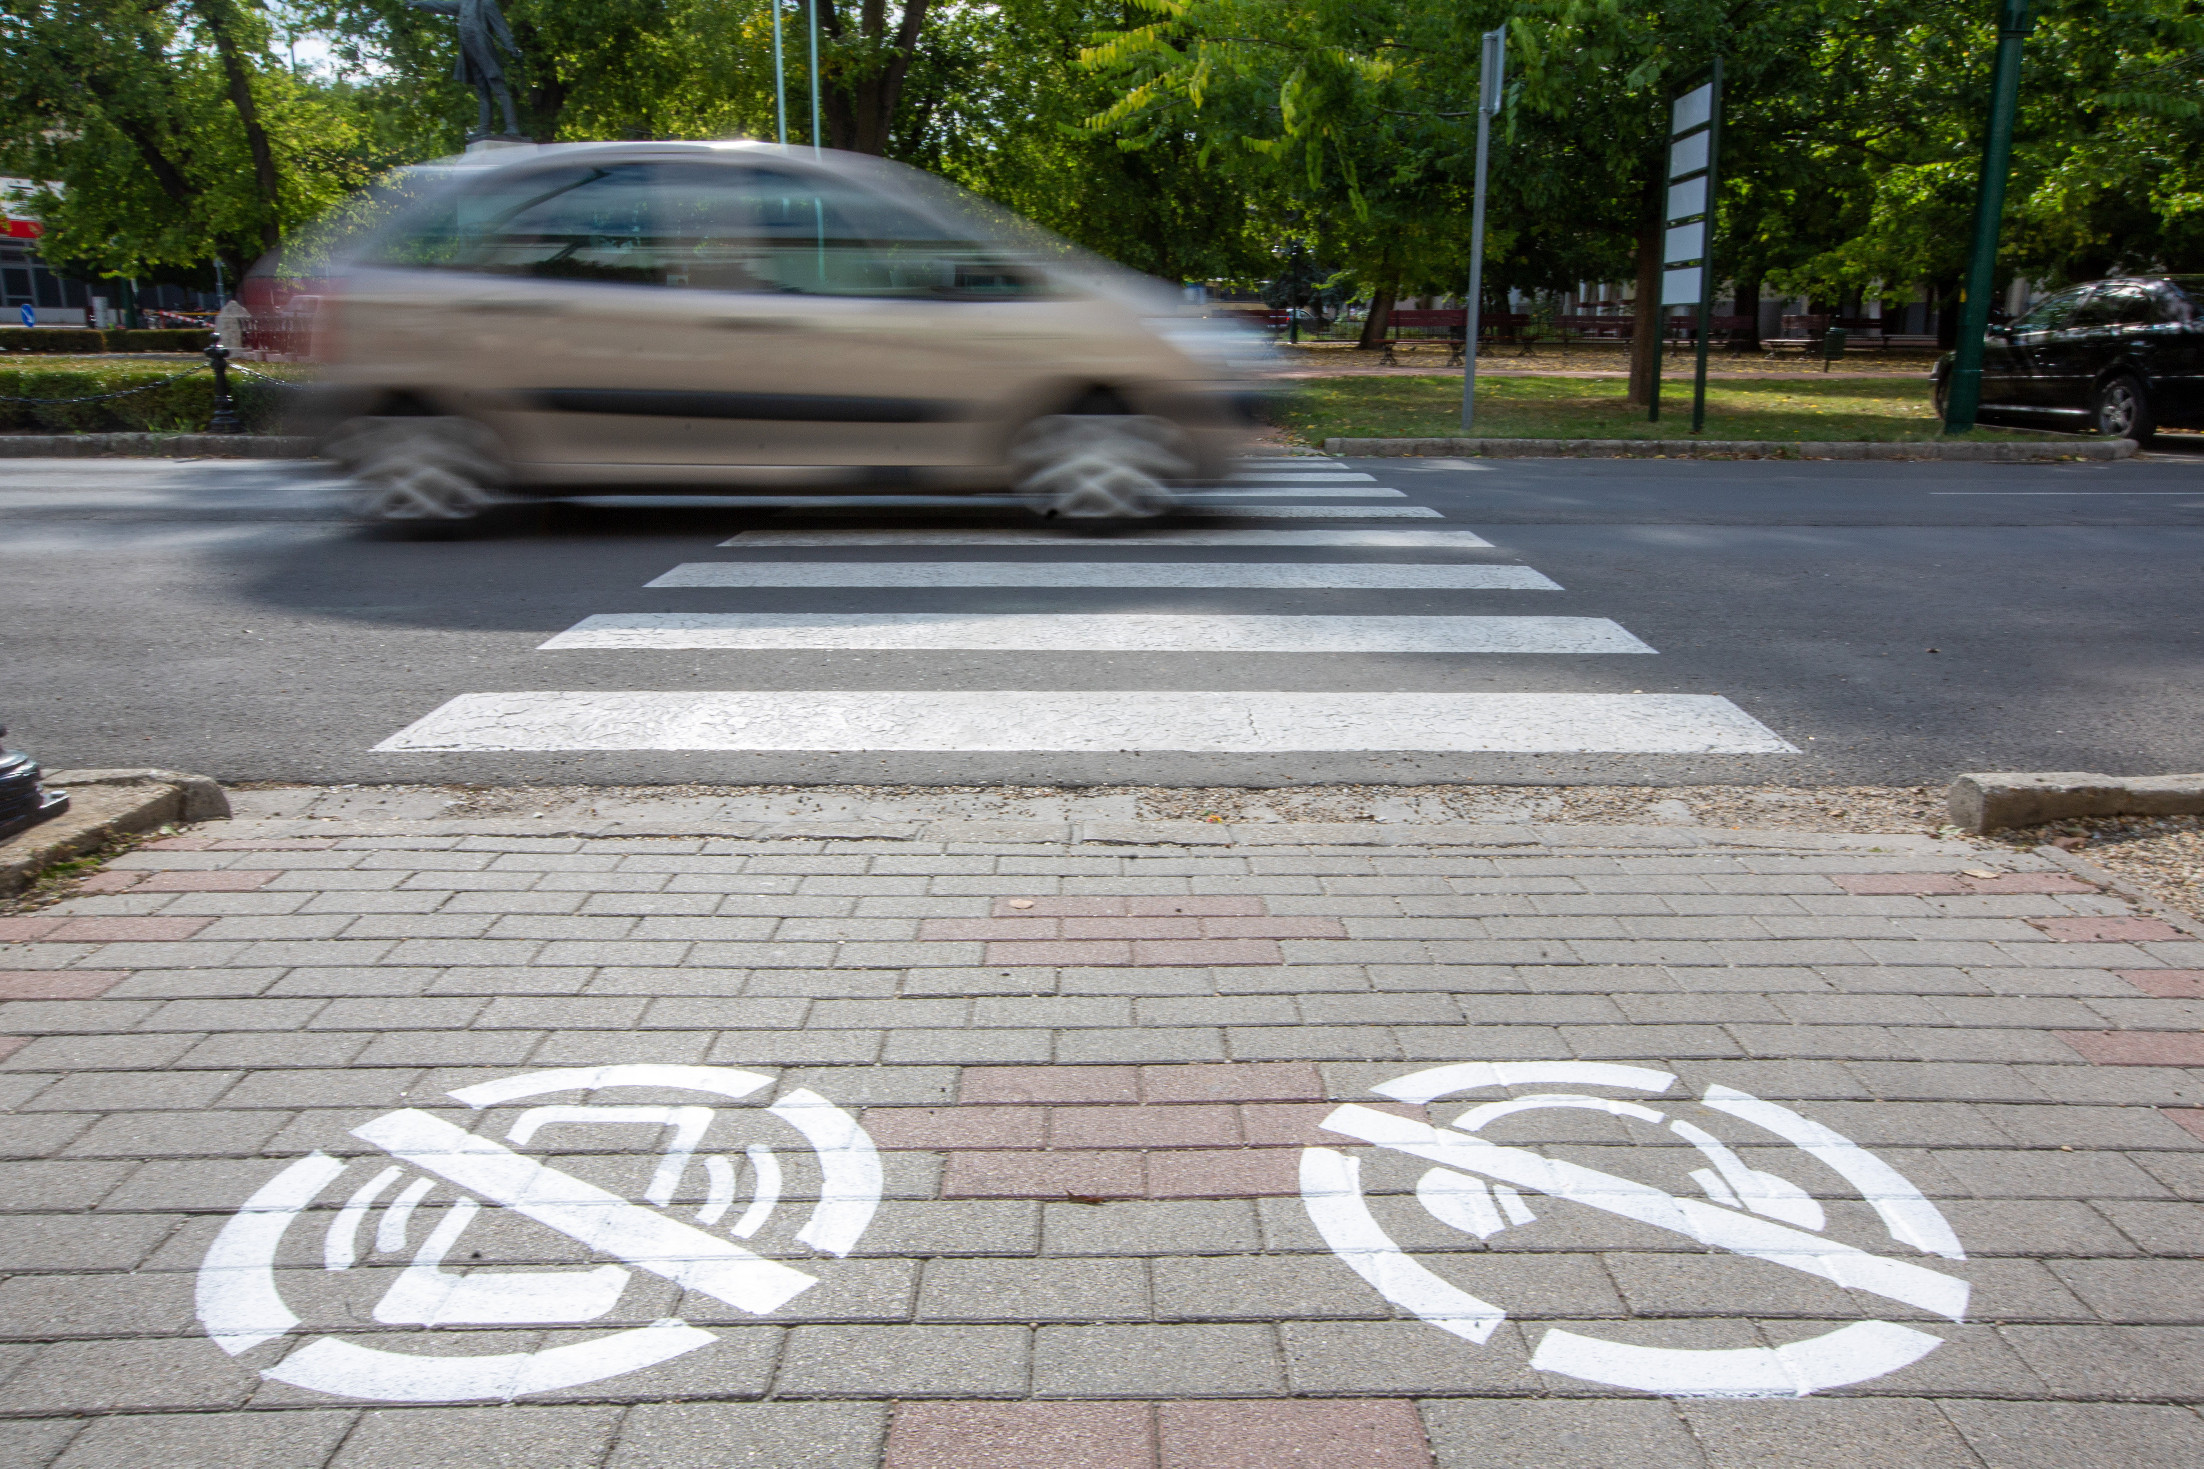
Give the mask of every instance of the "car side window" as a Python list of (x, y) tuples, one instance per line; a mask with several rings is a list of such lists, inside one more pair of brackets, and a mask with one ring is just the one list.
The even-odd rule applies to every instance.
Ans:
[(2069, 324), (2070, 317), (2086, 292), (2087, 288), (2076, 288), (2048, 297), (2037, 303), (2013, 324), (2013, 331), (2023, 333), (2058, 330)]
[(653, 232), (649, 170), (645, 165), (615, 164), (497, 174), (440, 201), (383, 242), (373, 258), (376, 264), (579, 281), (652, 285), (664, 283), (663, 250)]
[(1046, 277), (996, 246), (963, 238), (924, 214), (830, 176), (789, 170), (721, 165), (668, 166), (664, 171), (668, 283), (702, 289), (864, 297), (976, 299), (1030, 296), (1046, 290)]
[(2101, 329), (2110, 325), (2117, 319), (2118, 301), (2115, 288), (2100, 285), (2090, 289), (2069, 315), (2063, 327), (2068, 331)]
[(2108, 322), (2117, 325), (2148, 325), (2174, 319), (2170, 303), (2162, 298), (2161, 293), (2148, 285), (2131, 283), (2106, 288), (2099, 294), (2108, 306)]

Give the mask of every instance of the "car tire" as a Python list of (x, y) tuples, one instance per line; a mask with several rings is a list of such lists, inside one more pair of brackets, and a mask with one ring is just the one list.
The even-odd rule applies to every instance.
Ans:
[(1037, 419), (1021, 430), (1009, 449), (1017, 493), (1043, 518), (1098, 522), (1150, 519), (1170, 512), (1178, 505), (1172, 482), (1190, 477), (1194, 466), (1181, 429), (1165, 418), (1128, 414), (1056, 414)]
[(1949, 373), (1940, 373), (1933, 379), (1932, 390), (1932, 401), (1934, 414), (1939, 421), (1948, 419), (1948, 408), (1951, 386)]
[(2147, 390), (2140, 380), (2128, 374), (2119, 374), (2099, 385), (2090, 401), (2090, 422), (2097, 432), (2106, 437), (2131, 439), (2140, 445), (2149, 444), (2155, 435), (2156, 425)]
[(508, 477), (502, 452), (494, 435), (484, 426), (466, 418), (425, 415), (359, 418), (341, 425), (324, 445), (324, 455), (338, 462), (349, 474), (355, 512), (366, 521), (404, 535), (435, 537), (488, 529), (507, 520), (523, 502), (503, 489)]

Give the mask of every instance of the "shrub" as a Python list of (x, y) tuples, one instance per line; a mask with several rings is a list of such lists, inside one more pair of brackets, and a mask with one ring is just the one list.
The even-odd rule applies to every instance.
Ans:
[[(91, 367), (41, 368), (0, 363), (0, 431), (40, 433), (111, 432), (203, 432), (213, 412), (213, 378), (210, 370), (181, 363), (146, 363)], [(282, 384), (233, 372), (230, 383), (239, 418), (250, 432), (275, 432), (281, 415)], [(138, 388), (120, 397), (98, 396)]]
[(164, 352), (198, 352), (213, 340), (213, 331), (202, 328), (181, 329), (111, 330), (105, 331), (106, 351), (110, 353)]
[(0, 350), (11, 352), (38, 353), (97, 354), (107, 351), (104, 333), (80, 328), (44, 328), (0, 327)]

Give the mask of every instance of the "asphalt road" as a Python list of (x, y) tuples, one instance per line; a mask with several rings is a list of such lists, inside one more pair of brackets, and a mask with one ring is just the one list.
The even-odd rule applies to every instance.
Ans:
[[(331, 485), (300, 464), (0, 460), (0, 719), (50, 767), (162, 764), (233, 780), (1268, 784), (1457, 781), (1930, 783), (1969, 769), (2204, 770), (2203, 462), (2151, 459), (2061, 466), (1627, 461), (1363, 461), (1304, 467), (1370, 474), (1338, 490), (1405, 494), (1353, 501), (1309, 482), (1268, 503), (1397, 518), (1262, 518), (1244, 494), (1185, 529), (1475, 531), (1490, 548), (1359, 545), (1169, 545), (1141, 535), (1051, 543), (720, 547), (736, 532), (1041, 529), (1017, 510), (871, 506), (822, 509), (562, 507), (527, 534), (443, 543), (388, 540), (349, 525)], [(375, 750), (460, 697), (517, 691), (573, 695), (822, 693), (1193, 693), (1211, 700), (1100, 700), (1129, 733), (1125, 748), (1074, 752), (1017, 699), (981, 699), (997, 749), (908, 749), (851, 730), (848, 749), (679, 748)], [(1366, 724), (1432, 694), (1717, 696), (1794, 753), (1662, 753), (1630, 747), (1639, 700), (1602, 704), (1607, 753), (1571, 752), (1568, 734), (1514, 750), (1418, 750), (1408, 712), (1395, 738), (1341, 737), (1338, 749), (1206, 753), (1172, 748), (1171, 715), (1253, 690), (1374, 696), (1346, 701)], [(1052, 651), (1046, 629), (1134, 613), (1177, 618), (1605, 619), (1656, 652)], [(888, 614), (1041, 615), (977, 649), (538, 648), (591, 615), (648, 613), (834, 615), (861, 628)], [(1532, 568), (1560, 588), (957, 586), (957, 565), (1062, 563)], [(679, 566), (800, 563), (948, 565), (910, 586), (645, 586)], [(636, 743), (613, 718), (598, 743)]]

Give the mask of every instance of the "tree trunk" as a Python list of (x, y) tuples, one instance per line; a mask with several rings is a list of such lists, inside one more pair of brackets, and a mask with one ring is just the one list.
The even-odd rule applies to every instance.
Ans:
[(1382, 347), (1386, 340), (1391, 316), (1397, 295), (1397, 287), (1385, 287), (1375, 293), (1358, 342), (1358, 349), (1373, 350)]
[(280, 203), (279, 180), (269, 138), (258, 118), (247, 69), (238, 50), (230, 22), (233, 18), (226, 0), (195, 0), (195, 7), (213, 39), (224, 70), (230, 97), (247, 138), (256, 183), (265, 205), (260, 227), (263, 249), (274, 249), (280, 241)]
[(1749, 279), (1740, 279), (1735, 284), (1734, 315), (1745, 318), (1748, 323), (1739, 334), (1740, 344), (1756, 350), (1760, 345), (1759, 312), (1761, 279), (1757, 274)]
[[(824, 79), (821, 101), (829, 146), (883, 157), (891, 137), (895, 115), (931, 0), (904, 0), (889, 54), (884, 63), (863, 72)], [(869, 53), (887, 36), (886, 0), (859, 0), (856, 37), (851, 37), (833, 0), (818, 0), (821, 31), (836, 41), (855, 40)]]
[(1635, 301), (1629, 359), (1630, 365), (1628, 402), (1641, 407), (1651, 405), (1661, 365), (1661, 248), (1663, 236), (1659, 215), (1667, 154), (1665, 148), (1657, 157), (1645, 193), (1637, 242)]
[(1954, 349), (1958, 343), (1961, 308), (1962, 281), (1955, 279), (1937, 283), (1932, 289), (1932, 299), (1936, 315), (1936, 332), (1939, 348)]

